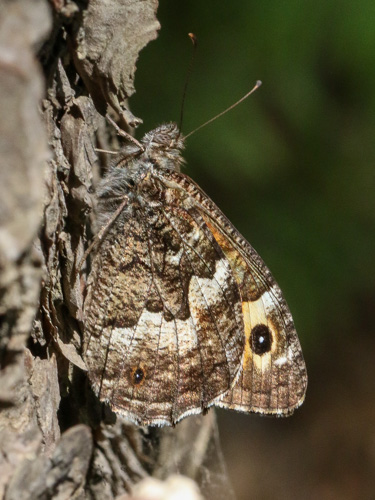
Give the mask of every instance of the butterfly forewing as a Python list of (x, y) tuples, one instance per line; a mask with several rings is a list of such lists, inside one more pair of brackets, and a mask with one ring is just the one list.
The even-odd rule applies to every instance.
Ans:
[(238, 232), (211, 200), (191, 179), (177, 172), (172, 172), (167, 177), (184, 188), (196, 202), (196, 206), (209, 229), (227, 258), (240, 290), (245, 330), (245, 350), (242, 371), (237, 381), (227, 394), (217, 399), (213, 404), (246, 412), (256, 412), (282, 415), (289, 414), (303, 402), (307, 384), (306, 369), (299, 341), (289, 309), (280, 289), (270, 272), (254, 249)]

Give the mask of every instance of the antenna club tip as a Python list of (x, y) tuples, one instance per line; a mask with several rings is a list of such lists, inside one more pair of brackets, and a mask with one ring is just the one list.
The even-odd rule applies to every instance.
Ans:
[(257, 80), (255, 86), (257, 88), (258, 88), (262, 85), (262, 81), (261, 80)]
[(195, 34), (193, 33), (188, 33), (188, 35), (190, 38), (193, 44), (196, 45), (197, 43), (197, 38)]

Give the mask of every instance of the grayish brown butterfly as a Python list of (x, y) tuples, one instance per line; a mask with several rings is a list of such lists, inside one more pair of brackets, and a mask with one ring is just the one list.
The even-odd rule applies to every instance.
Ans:
[(180, 172), (184, 142), (175, 123), (163, 125), (145, 135), (141, 143), (131, 143), (122, 150), (98, 188), (98, 227), (105, 227), (89, 274), (85, 304), (84, 357), (95, 393), (115, 411), (140, 425), (172, 425), (188, 415), (201, 412), (212, 406), (221, 406), (247, 412), (287, 415), (303, 403), (307, 384), (306, 370), (300, 345), (288, 307), (276, 282), (259, 256), (210, 199), (189, 177)]

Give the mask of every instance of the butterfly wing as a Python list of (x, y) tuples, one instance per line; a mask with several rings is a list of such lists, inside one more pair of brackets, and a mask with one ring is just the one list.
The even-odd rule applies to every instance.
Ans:
[(287, 415), (302, 404), (305, 396), (307, 381), (306, 369), (299, 341), (289, 309), (280, 289), (270, 272), (254, 249), (238, 232), (212, 201), (192, 180), (180, 173), (174, 172), (169, 174), (170, 181), (175, 182), (189, 193), (196, 203), (196, 207), (228, 260), (240, 290), (245, 331), (245, 349), (242, 372), (233, 387), (222, 397), (217, 398), (213, 404), (219, 406), (246, 412), (255, 412), (267, 414)]
[[(289, 414), (304, 401), (307, 383), (306, 369), (299, 341), (289, 309), (278, 285), (263, 262), (250, 245), (236, 234), (236, 240), (228, 238), (228, 233), (219, 232), (210, 220), (212, 231), (222, 247), (235, 271), (236, 278), (241, 290), (242, 306), (245, 328), (245, 353), (242, 373), (234, 386), (224, 398), (217, 401), (216, 405), (246, 412), (255, 412), (280, 415)], [(221, 225), (220, 228), (231, 229), (230, 227)]]
[(200, 412), (232, 387), (240, 372), (244, 350), (244, 330), (241, 301), (238, 285), (225, 255), (198, 211), (191, 206), (187, 209), (179, 199), (179, 192), (175, 191), (173, 199), (166, 200), (157, 206), (128, 206), (111, 226), (94, 259), (88, 282), (85, 308), (84, 356), (94, 390), (101, 400), (108, 402), (114, 410), (141, 425), (171, 425), (187, 415)]

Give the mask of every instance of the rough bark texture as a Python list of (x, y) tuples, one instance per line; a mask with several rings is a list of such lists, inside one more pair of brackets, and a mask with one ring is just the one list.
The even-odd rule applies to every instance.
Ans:
[[(90, 236), (91, 191), (106, 159), (97, 156), (95, 147), (113, 149), (118, 139), (103, 117), (109, 111), (116, 113), (123, 127), (136, 126), (139, 122), (127, 108), (126, 99), (134, 92), (133, 79), (139, 51), (157, 35), (156, 0), (91, 0), (86, 3), (66, 0), (18, 0), (0, 3), (0, 297), (0, 498), (8, 499), (106, 499), (128, 497), (147, 498), (147, 488), (160, 492), (158, 498), (168, 498), (168, 492), (177, 488), (191, 492), (191, 498), (232, 498), (220, 453), (214, 413), (187, 419), (173, 429), (138, 428), (130, 425), (102, 407), (90, 391), (80, 353), (82, 318), (81, 311), (85, 272), (79, 273), (78, 267)], [(170, 477), (177, 473), (193, 478), (195, 483), (179, 477)]]

